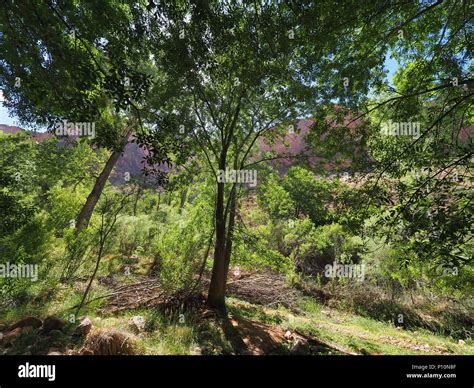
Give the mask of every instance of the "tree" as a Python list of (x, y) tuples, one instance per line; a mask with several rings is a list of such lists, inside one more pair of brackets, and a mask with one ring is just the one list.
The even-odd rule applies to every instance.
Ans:
[(102, 259), (106, 251), (109, 236), (114, 230), (117, 220), (125, 206), (130, 202), (130, 198), (134, 193), (134, 188), (128, 192), (122, 193), (117, 193), (112, 197), (105, 197), (100, 209), (100, 224), (97, 231), (97, 256), (94, 269), (80, 302), (74, 314), (77, 316), (83, 306), (90, 291), (93, 282), (96, 276)]
[[(225, 307), (225, 290), (235, 228), (235, 217), (238, 210), (238, 198), (244, 193), (235, 172), (249, 175), (251, 168), (261, 161), (252, 159), (254, 147), (261, 137), (271, 138), (286, 131), (296, 118), (310, 114), (316, 102), (346, 95), (343, 75), (351, 76), (351, 89), (358, 91), (353, 100), (358, 101), (371, 84), (383, 76), (383, 55), (379, 52), (363, 58), (355, 48), (360, 41), (366, 48), (374, 41), (373, 30), (359, 31), (359, 26), (371, 13), (386, 12), (383, 8), (370, 6), (361, 7), (359, 3), (349, 2), (335, 9), (332, 2), (304, 5), (289, 3), (247, 2), (238, 5), (231, 2), (213, 1), (198, 3), (182, 1), (157, 6), (157, 17), (150, 44), (156, 56), (161, 54), (159, 63), (170, 77), (156, 80), (147, 103), (156, 109), (146, 120), (156, 125), (137, 135), (139, 141), (152, 151), (149, 160), (161, 155), (164, 139), (180, 142), (184, 151), (175, 161), (182, 164), (195, 152), (201, 152), (205, 157), (210, 173), (215, 177), (215, 230), (214, 259), (208, 301), (210, 306), (220, 309)], [(234, 170), (228, 175), (222, 174), (227, 170)]]
[[(2, 217), (0, 224), (0, 239), (13, 233), (25, 225), (35, 212), (37, 208), (34, 202), (32, 193), (36, 190), (35, 179), (36, 175), (34, 161), (37, 155), (37, 150), (28, 135), (24, 133), (20, 133), (16, 135), (6, 135), (0, 132), (0, 206)], [(9, 256), (4, 250), (1, 254), (5, 257)]]
[(22, 124), (46, 127), (53, 131), (58, 122), (66, 120), (70, 123), (95, 123), (97, 130), (90, 144), (108, 149), (112, 152), (77, 218), (77, 232), (86, 227), (111, 172), (134, 128), (138, 123), (137, 119), (126, 120), (126, 110), (132, 110), (131, 115), (139, 116), (139, 103), (149, 84), (149, 79), (145, 67), (150, 62), (148, 52), (144, 43), (145, 32), (144, 7), (132, 1), (121, 2), (112, 0), (96, 3), (85, 1), (72, 2), (64, 1), (55, 2), (47, 0), (42, 2), (30, 1), (19, 2), (7, 1), (0, 14), (1, 33), (0, 42), (2, 57), (0, 63), (0, 87), (8, 101), (4, 104), (20, 119)]
[[(472, 88), (473, 82), (471, 57), (472, 39), (466, 2), (437, 1), (430, 3), (398, 4), (394, 7), (389, 28), (372, 47), (361, 47), (359, 55), (367, 55), (387, 47), (400, 66), (392, 82), (386, 81), (375, 85), (372, 93), (354, 109), (348, 104), (343, 103), (335, 109), (331, 104), (321, 106), (317, 113), (319, 118), (309, 138), (314, 148), (333, 155), (337, 153), (354, 154), (354, 149), (365, 150), (368, 156), (366, 163), (372, 173), (365, 176), (370, 195), (365, 207), (373, 206), (376, 201), (383, 200), (382, 213), (374, 228), (389, 241), (405, 244), (414, 255), (406, 255), (405, 262), (415, 257), (428, 262), (443, 262), (459, 268), (472, 260), (472, 208), (468, 182), (472, 177)], [(354, 126), (354, 122), (362, 120), (364, 125)], [(349, 109), (352, 116), (347, 120)]]

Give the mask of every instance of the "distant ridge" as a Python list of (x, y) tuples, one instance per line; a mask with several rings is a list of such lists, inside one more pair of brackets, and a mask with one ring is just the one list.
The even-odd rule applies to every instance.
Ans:
[[(286, 158), (268, 162), (282, 174), (283, 174), (297, 161), (291, 157), (298, 155), (306, 155), (311, 165), (317, 162), (325, 161), (322, 157), (312, 156), (305, 139), (306, 134), (309, 133), (313, 120), (303, 119), (298, 121), (294, 132), (288, 133), (271, 145), (262, 137), (256, 145), (258, 148), (255, 153), (267, 152), (272, 151), (288, 157)], [(133, 142), (129, 142), (117, 162), (112, 173), (109, 178), (112, 184), (117, 185), (125, 183), (124, 177), (130, 173), (130, 178), (143, 179), (143, 168), (145, 161), (146, 151)], [(29, 132), (34, 140), (40, 142), (53, 137), (52, 133), (46, 132), (39, 132), (27, 131), (19, 127), (0, 124), (0, 131), (9, 134), (16, 134), (22, 131)], [(324, 168), (329, 171), (334, 168), (330, 163), (325, 163)], [(350, 166), (350, 159), (345, 165)]]

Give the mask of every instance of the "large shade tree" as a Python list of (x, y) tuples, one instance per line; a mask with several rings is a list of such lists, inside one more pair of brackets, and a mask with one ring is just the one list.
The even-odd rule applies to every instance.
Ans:
[(157, 6), (150, 38), (150, 46), (166, 76), (158, 77), (147, 101), (150, 113), (146, 120), (155, 124), (138, 134), (139, 141), (152, 151), (150, 162), (156, 154), (160, 159), (165, 139), (178, 142), (184, 146), (176, 162), (183, 163), (196, 152), (202, 153), (215, 182), (215, 229), (214, 258), (208, 300), (210, 306), (222, 309), (225, 305), (225, 292), (240, 194), (245, 191), (239, 182), (222, 180), (222, 171), (230, 170), (250, 172), (260, 161), (280, 156), (267, 156), (256, 160), (254, 149), (260, 138), (264, 137), (268, 140), (281, 135), (300, 117), (306, 117), (312, 113), (317, 104), (341, 99), (353, 108), (361, 103), (371, 87), (382, 82), (386, 47), (375, 50), (368, 55), (363, 50), (374, 46), (388, 26), (375, 24), (361, 29), (367, 19), (376, 18), (381, 22), (388, 11), (382, 6), (349, 1), (336, 6), (330, 1), (307, 4), (287, 2), (242, 2), (218, 1), (196, 2), (178, 1)]
[[(393, 51), (406, 66), (407, 82), (400, 81), (388, 102), (378, 103), (382, 107), (389, 107), (391, 102), (401, 103), (394, 115), (415, 114), (414, 109), (430, 111), (417, 98), (425, 98), (443, 112), (440, 117), (453, 118), (453, 109), (466, 112), (471, 96), (466, 76), (469, 47), (466, 42), (467, 2), (446, 1), (426, 2), (385, 1), (361, 3), (357, 1), (282, 2), (278, 1), (203, 1), (139, 2), (110, 0), (100, 3), (81, 1), (8, 2), (1, 14), (2, 30), (1, 86), (9, 100), (9, 107), (27, 122), (45, 123), (66, 117), (72, 121), (98, 121), (96, 143), (114, 151), (79, 217), (80, 224), (90, 216), (112, 167), (131, 131), (123, 113), (129, 107), (133, 130), (138, 142), (150, 150), (149, 163), (168, 161), (183, 165), (198, 152), (206, 162), (209, 172), (215, 179), (215, 226), (214, 260), (209, 293), (209, 305), (222, 309), (225, 304), (225, 290), (240, 195), (245, 191), (240, 183), (221, 181), (221, 170), (250, 170), (258, 164), (253, 151), (261, 136), (268, 140), (283, 133), (297, 118), (315, 116), (316, 124), (309, 140), (317, 147), (325, 134), (324, 150), (350, 154), (372, 145), (371, 125), (347, 126), (348, 115), (355, 120), (375, 111), (370, 106), (370, 91), (384, 89), (384, 64), (388, 54)], [(458, 94), (436, 104), (429, 98), (432, 91), (448, 92), (452, 90)], [(387, 152), (381, 161), (383, 174), (394, 170)], [(453, 89), (453, 77), (457, 77), (456, 84), (467, 85), (467, 89)], [(333, 117), (336, 124), (328, 131), (328, 117)], [(15, 83), (18, 76), (22, 82), (19, 88)]]

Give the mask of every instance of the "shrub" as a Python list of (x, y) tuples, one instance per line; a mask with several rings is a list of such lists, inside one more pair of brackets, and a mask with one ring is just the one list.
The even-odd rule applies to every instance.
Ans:
[(114, 237), (113, 246), (124, 256), (130, 256), (139, 252), (146, 253), (150, 249), (152, 240), (158, 234), (158, 227), (155, 221), (154, 222), (149, 215), (144, 214), (136, 216), (122, 216), (117, 220), (116, 229), (114, 233)]

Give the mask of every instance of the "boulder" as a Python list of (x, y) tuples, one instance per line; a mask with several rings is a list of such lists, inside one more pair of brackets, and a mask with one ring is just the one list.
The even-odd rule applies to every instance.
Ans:
[(309, 346), (307, 341), (300, 339), (296, 339), (296, 340), (292, 345), (290, 352), (295, 355), (310, 355), (311, 353)]
[(133, 332), (134, 332), (137, 334), (143, 332), (145, 329), (145, 321), (144, 317), (140, 316), (133, 316), (130, 320), (130, 326)]
[(0, 345), (9, 345), (13, 343), (21, 334), (22, 330), (22, 328), (18, 327), (14, 329), (7, 332), (3, 337), (1, 341)]
[(84, 317), (74, 331), (73, 335), (76, 336), (87, 336), (87, 335), (90, 331), (92, 327), (92, 322), (88, 317)]
[(43, 334), (47, 334), (53, 330), (57, 330), (61, 331), (66, 324), (67, 323), (63, 320), (55, 317), (50, 316), (45, 319), (41, 330)]
[(22, 319), (13, 324), (9, 327), (8, 331), (11, 331), (17, 328), (22, 328), (22, 329), (27, 327), (40, 328), (43, 324), (42, 320), (38, 318), (31, 316)]

